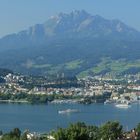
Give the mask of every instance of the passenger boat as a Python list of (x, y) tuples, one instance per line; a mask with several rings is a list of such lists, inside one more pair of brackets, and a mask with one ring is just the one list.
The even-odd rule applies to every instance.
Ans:
[(119, 108), (126, 108), (130, 107), (130, 105), (125, 103), (122, 103), (114, 105)]
[(122, 102), (115, 104), (116, 107), (121, 108), (127, 108), (131, 107), (131, 105), (129, 101), (124, 101), (126, 102)]
[(65, 110), (61, 110), (57, 112), (60, 114), (64, 114), (75, 113), (80, 112), (76, 109), (67, 109)]

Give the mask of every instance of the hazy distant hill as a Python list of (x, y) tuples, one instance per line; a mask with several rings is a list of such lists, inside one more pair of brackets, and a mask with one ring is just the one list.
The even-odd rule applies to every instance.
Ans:
[(14, 34), (8, 35), (0, 39), (0, 67), (11, 69), (15, 71), (24, 73), (29, 74), (38, 74), (47, 75), (60, 73), (64, 73), (68, 75), (79, 75), (83, 76), (89, 74), (97, 74), (109, 72), (119, 73), (140, 72), (140, 32), (137, 31), (118, 20), (107, 20), (102, 17), (97, 15), (93, 16), (84, 11), (74, 11), (69, 14), (60, 13), (59, 15), (51, 17), (43, 24), (37, 24), (24, 31)]

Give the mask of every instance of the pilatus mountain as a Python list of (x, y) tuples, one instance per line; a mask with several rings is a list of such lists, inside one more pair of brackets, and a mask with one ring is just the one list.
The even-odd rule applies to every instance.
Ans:
[(7, 68), (19, 73), (38, 75), (54, 75), (63, 73), (70, 76), (75, 75), (83, 77), (90, 74), (93, 75), (109, 73), (120, 74), (132, 73), (136, 73), (140, 71), (140, 32), (118, 20), (109, 20), (97, 15), (94, 16), (83, 10), (81, 11), (74, 11), (68, 14), (62, 13), (55, 16), (50, 17), (45, 23), (41, 24), (37, 24), (27, 29), (15, 34), (11, 34), (4, 37), (0, 39), (0, 68)]

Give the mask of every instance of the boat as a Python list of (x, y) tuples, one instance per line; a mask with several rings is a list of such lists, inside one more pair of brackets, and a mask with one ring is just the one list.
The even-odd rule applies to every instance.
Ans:
[(116, 107), (121, 108), (127, 108), (131, 107), (131, 105), (129, 101), (122, 101), (119, 103), (115, 104)]
[(57, 112), (60, 114), (67, 114), (80, 112), (76, 109), (65, 109), (67, 110), (61, 110)]
[(112, 100), (107, 100), (103, 103), (106, 105), (107, 104), (113, 104), (115, 102)]
[(129, 108), (130, 106), (130, 105), (125, 103), (122, 103), (114, 105), (119, 108)]

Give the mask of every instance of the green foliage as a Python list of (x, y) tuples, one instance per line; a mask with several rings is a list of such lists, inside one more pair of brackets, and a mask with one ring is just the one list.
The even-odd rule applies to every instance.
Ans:
[(77, 122), (79, 123), (73, 124), (72, 123), (66, 131), (67, 137), (68, 140), (86, 140), (89, 136), (87, 132), (87, 128), (85, 124), (83, 123)]
[(135, 74), (136, 69), (139, 69), (140, 67), (140, 60), (131, 61), (127, 61), (124, 59), (113, 60), (110, 58), (102, 58), (100, 63), (99, 63), (93, 67), (93, 66), (90, 68), (78, 74), (78, 77), (84, 77), (90, 74), (91, 73), (95, 74), (93, 75), (100, 74), (106, 74), (104, 73), (116, 74), (114, 73), (119, 74), (126, 73), (130, 71), (133, 73), (134, 72)]
[(27, 100), (28, 101), (31, 103), (35, 104), (42, 103), (47, 103), (48, 100), (47, 95), (38, 95), (30, 94), (32, 95), (28, 95)]
[(23, 133), (22, 137), (21, 135), (21, 140), (28, 140), (26, 131), (25, 133)]
[(84, 62), (80, 60), (74, 60), (76, 61), (72, 61), (65, 64), (65, 68), (69, 70), (71, 70), (75, 69), (80, 68), (82, 63)]
[[(8, 133), (7, 133), (3, 135), (2, 136), (1, 140), (29, 140), (29, 138), (27, 138), (27, 135), (30, 133), (27, 131), (25, 131), (22, 135), (21, 132), (18, 128), (16, 128), (14, 129)], [(33, 135), (35, 136), (32, 136), (30, 140), (47, 140), (47, 138), (43, 138), (38, 136)]]
[(136, 132), (138, 133), (138, 140), (140, 140), (140, 123), (139, 123), (136, 128)]
[(136, 130), (139, 134), (140, 132), (140, 122), (137, 126)]
[(3, 135), (1, 140), (20, 140), (21, 132), (18, 128), (13, 129), (10, 133), (8, 133)]
[(32, 104), (37, 103), (37, 104), (42, 103), (47, 103), (48, 101), (48, 97), (50, 96), (44, 95), (39, 95), (31, 94), (22, 93), (14, 95), (12, 94), (0, 94), (0, 99), (2, 100), (6, 100), (19, 101), (23, 101), (24, 100), (29, 102), (30, 103), (34, 103)]
[(67, 140), (66, 131), (65, 129), (59, 128), (58, 130), (54, 135), (54, 136), (56, 139), (57, 140)]
[[(92, 125), (87, 125), (84, 123), (80, 122), (74, 123), (76, 124), (71, 124), (66, 128), (59, 128), (55, 131), (50, 132), (52, 133), (47, 134), (47, 133), (39, 135), (34, 135), (31, 140), (47, 140), (49, 135), (55, 138), (55, 140), (117, 140), (118, 138), (123, 139), (128, 139), (124, 136), (128, 136), (126, 135), (131, 133), (129, 132), (123, 132), (122, 126), (117, 121), (111, 122), (110, 121), (106, 123), (99, 127)], [(21, 136), (21, 132), (17, 127), (10, 132), (2, 135), (2, 136), (1, 140), (27, 140), (27, 134), (29, 134), (28, 130), (27, 132), (26, 130)], [(138, 137), (137, 140), (139, 140), (140, 138), (140, 123), (139, 123), (136, 128), (136, 132), (138, 133)]]
[(116, 140), (117, 138), (122, 136), (122, 126), (117, 122), (107, 122), (107, 123), (101, 126), (100, 129), (100, 135), (99, 135), (101, 139), (102, 137), (102, 140), (110, 140), (108, 139), (112, 140)]
[(117, 122), (108, 122), (100, 127), (99, 128), (95, 126), (88, 126), (83, 123), (77, 122), (79, 123), (73, 124), (71, 124), (68, 128), (64, 129), (60, 128), (54, 133), (54, 135), (56, 139), (57, 140), (101, 140), (99, 139), (106, 140), (115, 140), (119, 137), (122, 137), (123, 132), (122, 131), (122, 126)]
[(58, 132), (55, 132), (54, 136), (56, 139), (57, 140), (97, 140), (98, 134), (98, 128), (95, 126), (86, 126), (85, 123), (77, 122), (79, 123), (73, 124), (72, 124), (66, 129), (59, 128), (57, 131)]

